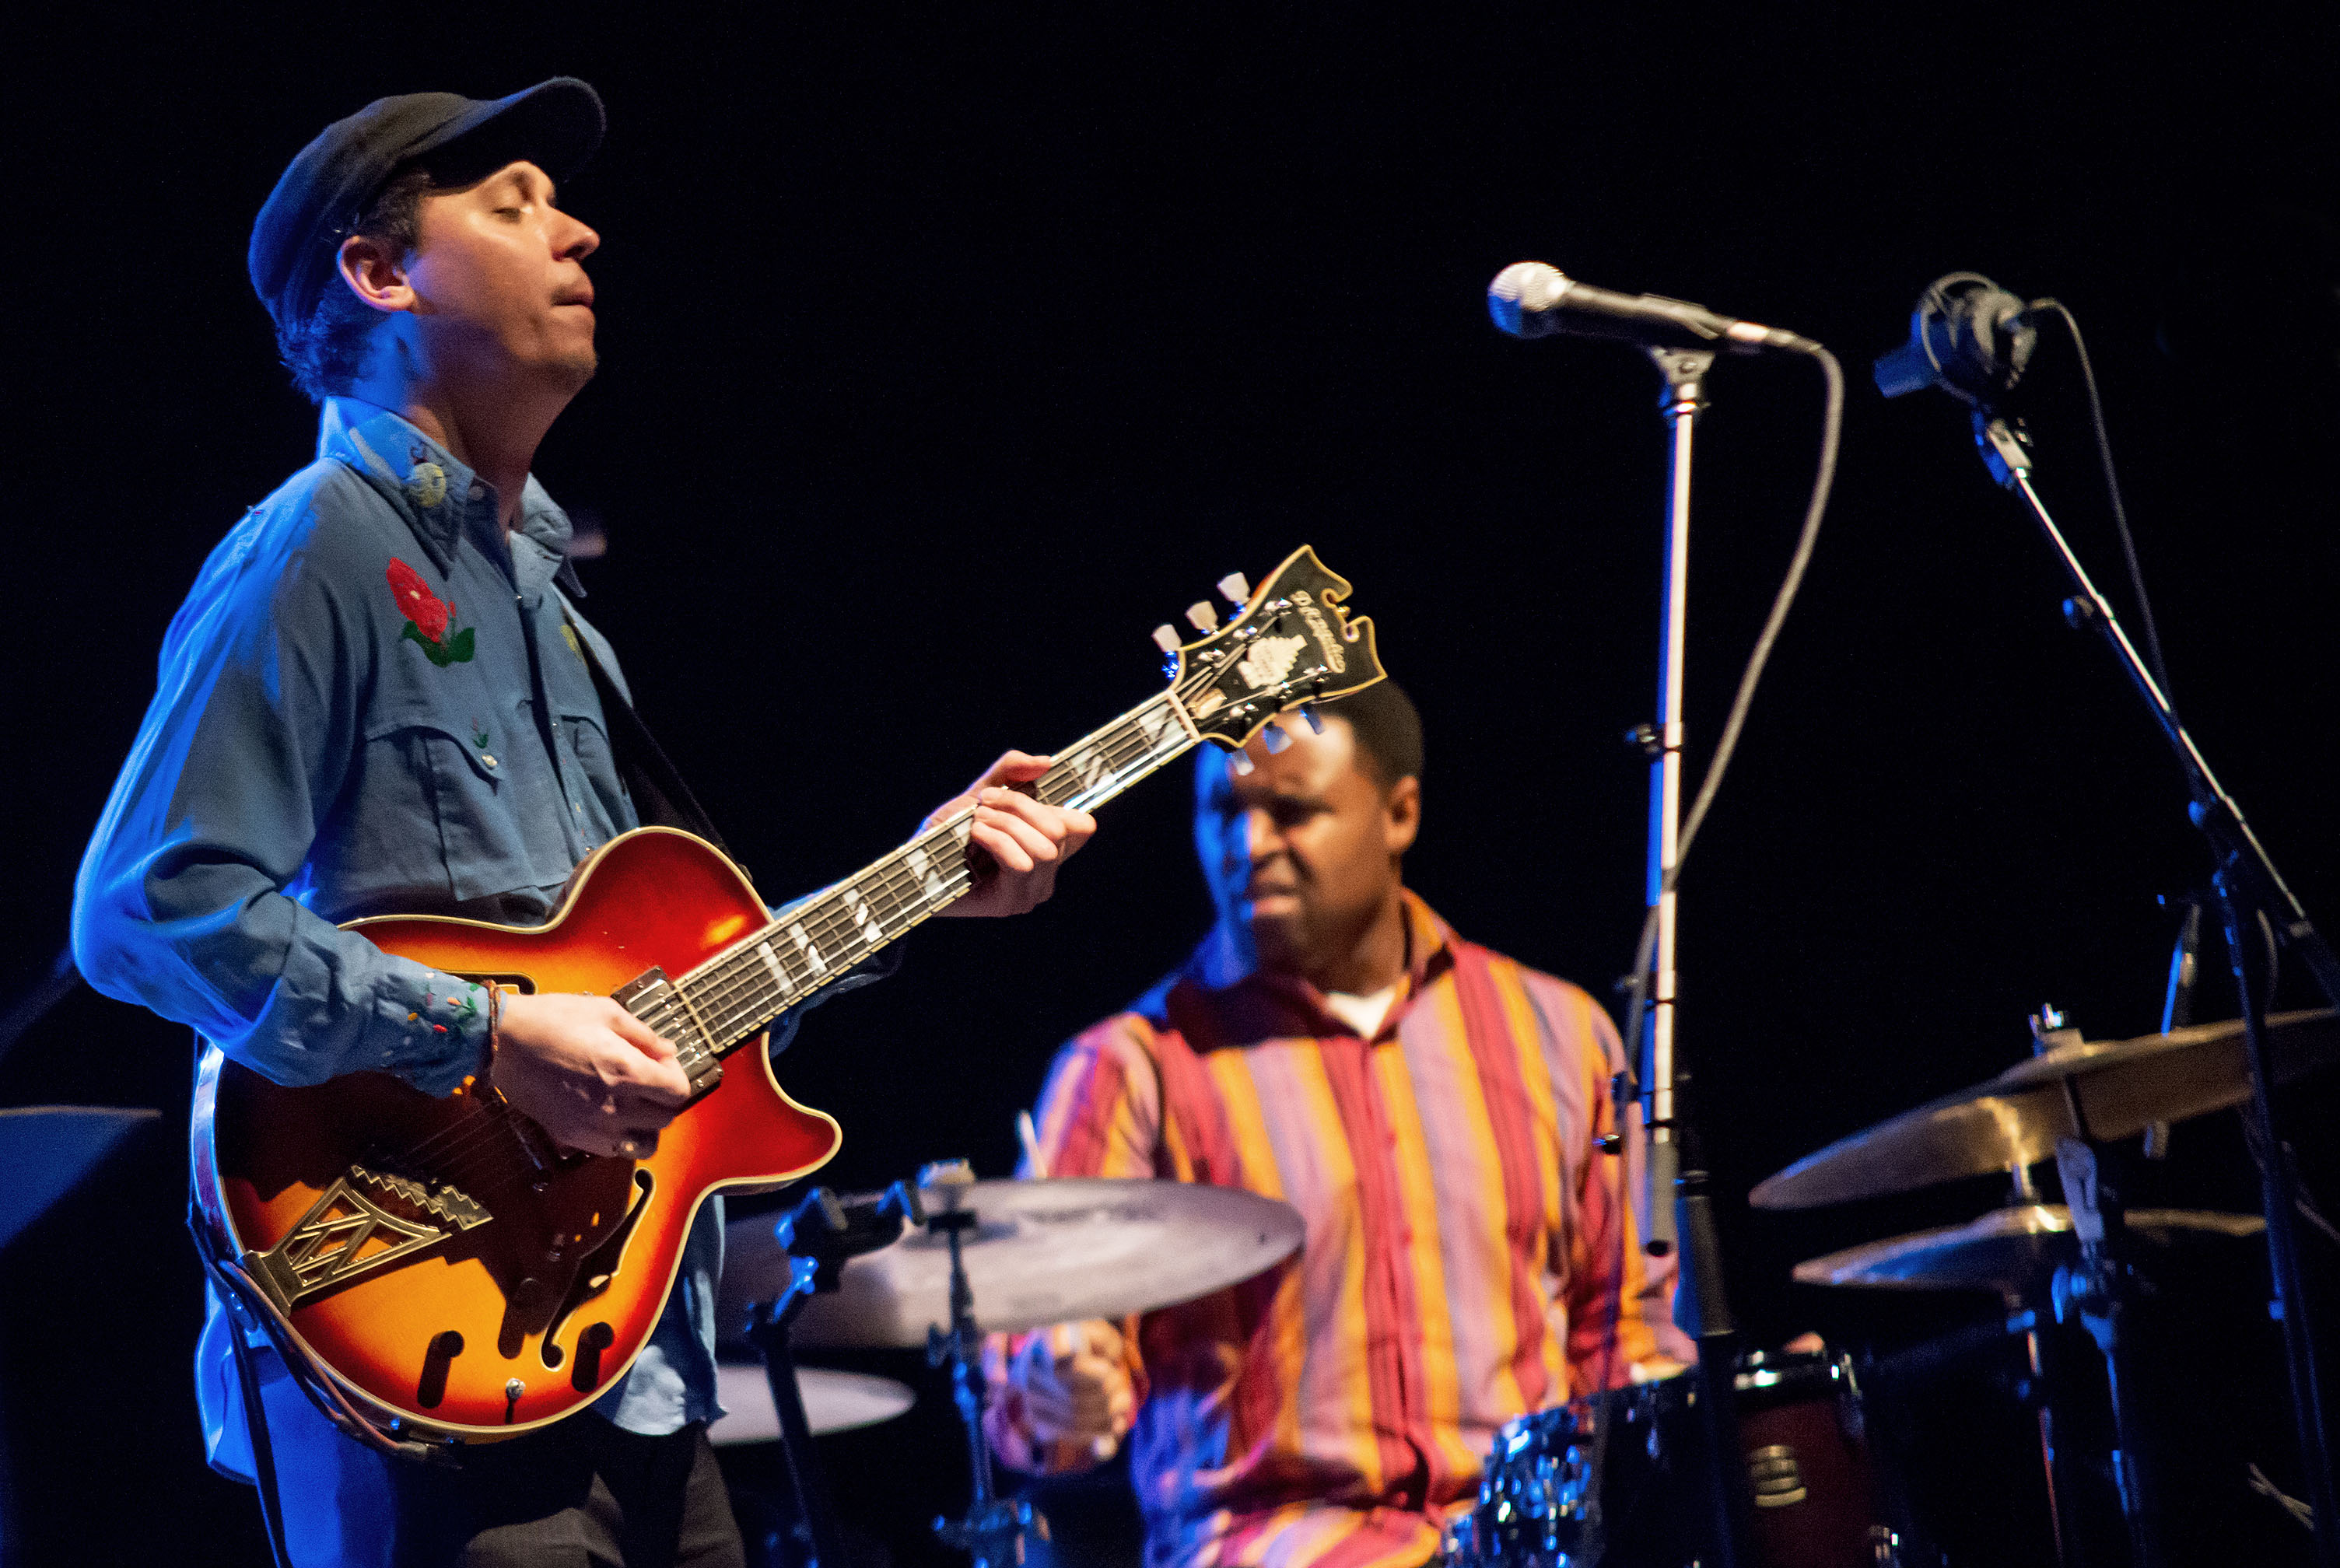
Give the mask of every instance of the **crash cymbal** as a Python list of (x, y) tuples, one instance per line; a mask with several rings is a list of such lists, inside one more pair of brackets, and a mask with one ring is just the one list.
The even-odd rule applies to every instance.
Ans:
[[(1064, 1178), (1024, 1181), (986, 1181), (922, 1191), (930, 1211), (946, 1204), (976, 1213), (978, 1221), (962, 1238), (977, 1321), (985, 1330), (1011, 1332), (1086, 1318), (1115, 1318), (1194, 1299), (1249, 1277), (1289, 1255), (1302, 1245), (1304, 1223), (1291, 1206), (1239, 1189), (1171, 1181)], [(799, 1345), (861, 1348), (924, 1346), (929, 1326), (948, 1327), (948, 1248), (943, 1235), (913, 1230), (889, 1246), (847, 1260), (838, 1292), (816, 1294), (792, 1325), (792, 1339)], [(788, 1265), (768, 1218), (741, 1220), (729, 1226), (718, 1324), (735, 1334), (754, 1303), (775, 1299), (785, 1287)]]
[[(798, 1386), (811, 1433), (819, 1435), (878, 1424), (906, 1413), (916, 1401), (911, 1388), (887, 1377), (801, 1366), (797, 1369)], [(718, 1446), (776, 1441), (781, 1436), (778, 1412), (763, 1365), (725, 1364), (718, 1366), (719, 1398), (728, 1414), (708, 1429), (709, 1441)]]
[[(2037, 1203), (1998, 1209), (1964, 1225), (1921, 1231), (1845, 1249), (1796, 1265), (1792, 1277), (1808, 1285), (1898, 1289), (1977, 1289), (2019, 1295), (2038, 1285), (2059, 1265), (2079, 1255), (2067, 1208)], [(2261, 1216), (2206, 1211), (2147, 1209), (2129, 1211), (2125, 1219), (2139, 1261), (2191, 1244), (2257, 1236), (2266, 1228)]]
[[(2135, 1135), (2153, 1124), (2180, 1120), (2241, 1104), (2250, 1094), (2240, 1021), (2225, 1021), (2121, 1041), (2072, 1041), (2025, 1061), (1987, 1082), (1953, 1093), (1819, 1150), (1761, 1182), (1750, 1195), (1755, 1207), (1799, 1208), (1897, 1193), (1947, 1180), (2005, 1170), (2053, 1156), (2058, 1136), (2109, 1141)], [(2329, 1009), (2271, 1016), (2267, 1021), (2272, 1072), (2280, 1083), (2340, 1061), (2340, 1022)]]

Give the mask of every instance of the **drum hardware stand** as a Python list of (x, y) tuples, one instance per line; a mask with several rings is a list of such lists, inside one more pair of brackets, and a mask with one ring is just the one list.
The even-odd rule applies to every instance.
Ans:
[(774, 1229), (782, 1250), (789, 1255), (789, 1280), (780, 1297), (753, 1306), (747, 1334), (762, 1355), (780, 1425), (783, 1454), (798, 1509), (790, 1526), (802, 1568), (848, 1568), (848, 1560), (805, 1411), (789, 1336), (790, 1326), (817, 1290), (835, 1291), (844, 1260), (887, 1245), (898, 1236), (906, 1221), (917, 1222), (924, 1216), (917, 1196), (906, 1184), (898, 1183), (880, 1193), (843, 1196), (817, 1186), (779, 1219)]
[(2060, 1138), (2056, 1152), (2066, 1200), (2082, 1252), (2078, 1263), (2059, 1265), (2053, 1279), (2052, 1300), (2059, 1322), (2077, 1318), (2094, 1340), (2105, 1362), (2116, 1441), (2113, 1465), (2117, 1499), (2132, 1547), (2132, 1568), (2166, 1568), (2168, 1559), (2160, 1513), (2163, 1496), (2160, 1446), (2154, 1434), (2159, 1412), (2144, 1394), (2146, 1358), (2140, 1356), (2134, 1306), (2137, 1287), (2132, 1268), (2126, 1260), (2124, 1207), (2117, 1191), (2105, 1181), (2100, 1151), (2076, 1138)]
[(2247, 1120), (2256, 1144), (2274, 1289), (2270, 1310), (2281, 1322), (2298, 1449), (2315, 1515), (2315, 1560), (2322, 1568), (2340, 1568), (2340, 1502), (2325, 1425), (2310, 1305), (2301, 1271), (2295, 1220), (2297, 1192), (2274, 1113), (2265, 1016), (2266, 1002), (2252, 977), (2246, 932), (2263, 918), (2282, 947), (2300, 957), (2329, 1004), (2340, 1008), (2340, 958), (2322, 938), (2179, 720), (2171, 704), (2060, 531), (2031, 483), (2032, 458), (2024, 438), (1988, 404), (1978, 402), (1971, 414), (1975, 440), (1996, 482), (2021, 497), (2050, 543), (2076, 591), (2066, 602), (2068, 620), (2097, 629), (2117, 656), (2179, 765), (2189, 790), (2189, 816), (2209, 843), (2216, 867), (2212, 884), (2240, 1001), (2251, 1089)]
[[(2040, 1326), (2042, 1305), (2029, 1288), (2023, 1294), (2008, 1292), (2004, 1301), (2009, 1312), (2005, 1332), (2023, 1334), (2026, 1372), (2022, 1402), (2033, 1410), (2040, 1445), (2041, 1467), (2053, 1542), (2059, 1568), (2074, 1568), (2084, 1560), (2076, 1519), (2072, 1518), (2073, 1490), (2056, 1417), (2056, 1390), (2062, 1381), (2056, 1362), (2061, 1351), (2050, 1351)], [(2029, 1166), (2018, 1159), (2009, 1166), (2012, 1206), (2032, 1206), (2043, 1201)], [(2031, 1018), (2035, 1055), (2051, 1048), (2050, 1033), (2063, 1029), (2065, 1017), (2051, 1006)]]
[(1027, 1500), (996, 1497), (991, 1459), (983, 1428), (986, 1387), (980, 1364), (982, 1335), (975, 1317), (972, 1290), (964, 1265), (962, 1236), (980, 1224), (977, 1211), (959, 1207), (953, 1188), (973, 1180), (965, 1161), (927, 1166), (919, 1177), (920, 1188), (942, 1199), (948, 1206), (929, 1206), (921, 1222), (928, 1232), (945, 1236), (950, 1257), (950, 1330), (928, 1329), (927, 1358), (930, 1367), (951, 1366), (954, 1399), (965, 1430), (973, 1483), (968, 1511), (957, 1521), (937, 1517), (933, 1529), (946, 1543), (971, 1553), (974, 1568), (1018, 1568), (1025, 1559), (1024, 1536), (1028, 1531), (1048, 1539), (1047, 1523)]
[(1735, 1568), (1746, 1562), (1751, 1503), (1734, 1406), (1737, 1335), (1722, 1278), (1722, 1261), (1702, 1157), (1680, 1104), (1675, 1038), (1677, 903), (1674, 884), (1680, 848), (1684, 677), (1692, 446), (1696, 418), (1707, 407), (1706, 377), (1716, 357), (1712, 351), (1653, 348), (1647, 351), (1664, 380), (1658, 405), (1671, 430), (1668, 518), (1659, 676), (1660, 715), (1656, 725), (1640, 732), (1651, 757), (1651, 808), (1647, 893), (1654, 925), (1654, 941), (1643, 976), (1650, 987), (1644, 1097), (1648, 1128), (1649, 1229), (1644, 1250), (1660, 1256), (1681, 1247), (1695, 1305), (1706, 1457), (1706, 1482), (1714, 1557), (1719, 1568)]

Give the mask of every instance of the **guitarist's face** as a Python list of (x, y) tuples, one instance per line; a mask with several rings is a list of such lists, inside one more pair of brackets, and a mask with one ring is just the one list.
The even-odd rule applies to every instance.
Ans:
[(1263, 968), (1319, 980), (1342, 969), (1376, 918), (1384, 918), (1397, 898), (1400, 857), (1414, 839), (1419, 823), (1419, 783), (1409, 777), (1385, 787), (1356, 749), (1348, 722), (1328, 714), (1321, 736), (1298, 720), (1291, 726), (1292, 744), (1273, 757), (1256, 739), (1246, 750), (1253, 771), (1238, 775), (1224, 754), (1211, 748), (1198, 768), (1195, 836), (1199, 858), (1222, 923), (1248, 935)]

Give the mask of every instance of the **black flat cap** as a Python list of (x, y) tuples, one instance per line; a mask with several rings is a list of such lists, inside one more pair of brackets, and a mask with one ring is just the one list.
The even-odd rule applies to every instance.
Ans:
[(308, 316), (334, 270), (337, 249), (366, 206), (399, 172), (420, 164), (454, 183), (484, 175), (516, 159), (532, 161), (556, 180), (565, 179), (586, 163), (603, 137), (605, 119), (601, 100), (591, 86), (573, 77), (556, 77), (500, 100), (479, 101), (443, 92), (385, 97), (328, 127), (292, 160), (257, 216), (250, 243), (247, 266), (256, 292), (280, 327)]

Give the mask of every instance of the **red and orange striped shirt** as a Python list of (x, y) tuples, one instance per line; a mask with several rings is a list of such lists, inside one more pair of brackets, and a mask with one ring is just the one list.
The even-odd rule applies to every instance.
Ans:
[[(1459, 938), (1412, 893), (1405, 894), (1409, 968), (1380, 1027), (1363, 1040), (1304, 981), (1244, 971), (1219, 932), (1153, 993), (1066, 1045), (1051, 1070), (1037, 1122), (1051, 1175), (1164, 1177), (1237, 1186), (1293, 1203), (1307, 1224), (1303, 1252), (1264, 1275), (1200, 1301), (1145, 1315), (1131, 1342), (1142, 1403), (1130, 1444), (1151, 1568), (1411, 1568), (1433, 1555), (1443, 1514), (1473, 1492), (1496, 1426), (1602, 1385), (1671, 1372), (1694, 1353), (1670, 1319), (1673, 1268), (1643, 1256), (1625, 1181), (1640, 1174), (1637, 1136), (1619, 1158), (1595, 1146), (1614, 1124), (1608, 1081), (1621, 1059), (1613, 1026), (1584, 991)], [(997, 1379), (1015, 1346), (995, 1338), (992, 1442), (1005, 1460), (1029, 1470), (1074, 1468), (1086, 1456), (1036, 1449), (1015, 1392)]]

